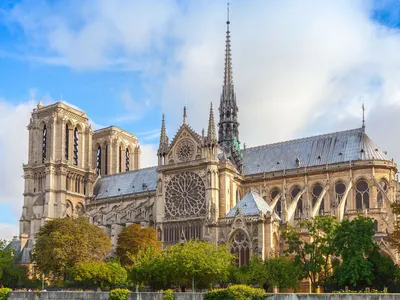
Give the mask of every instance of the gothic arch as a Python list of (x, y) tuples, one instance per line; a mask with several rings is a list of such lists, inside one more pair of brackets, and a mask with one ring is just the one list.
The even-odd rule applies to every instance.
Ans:
[(231, 253), (235, 255), (236, 257), (236, 263), (239, 267), (244, 265), (248, 265), (250, 257), (250, 252), (252, 248), (251, 241), (246, 231), (242, 229), (236, 229), (230, 234), (229, 241), (231, 245)]

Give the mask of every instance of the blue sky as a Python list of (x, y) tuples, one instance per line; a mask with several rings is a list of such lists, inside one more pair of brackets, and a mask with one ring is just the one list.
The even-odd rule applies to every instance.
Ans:
[[(19, 1), (3, 0), (0, 4), (0, 126), (7, 129), (0, 130), (0, 162), (5, 172), (0, 177), (0, 237), (9, 237), (16, 232), (23, 199), (22, 163), (26, 161), (27, 145), (26, 127), (32, 107), (42, 98), (46, 104), (62, 99), (86, 111), (95, 128), (113, 124), (137, 134), (142, 145), (144, 166), (156, 163), (154, 155), (158, 141), (161, 113), (166, 113), (168, 134), (172, 138), (181, 121), (183, 104), (187, 106), (189, 123), (198, 131), (207, 126), (208, 110), (211, 101), (217, 108), (222, 82), (226, 8), (226, 1), (185, 1), (181, 0), (139, 1), (123, 0), (119, 1), (93, 0), (67, 2), (63, 1)], [(241, 125), (241, 140), (250, 146), (315, 134), (358, 127), (361, 123), (361, 104), (366, 103), (367, 130), (371, 137), (395, 159), (399, 158), (398, 142), (389, 137), (400, 129), (395, 120), (400, 108), (400, 0), (382, 1), (255, 1), (233, 0), (231, 4), (233, 70)]]

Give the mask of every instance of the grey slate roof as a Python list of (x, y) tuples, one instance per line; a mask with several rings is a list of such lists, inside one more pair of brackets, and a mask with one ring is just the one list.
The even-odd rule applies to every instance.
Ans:
[[(355, 129), (304, 138), (250, 148), (243, 150), (243, 170), (245, 175), (258, 174), (266, 172), (271, 172), (322, 165), (361, 160), (389, 160), (385, 153), (364, 133), (362, 128)], [(297, 157), (299, 160), (299, 166), (296, 162)]]
[(239, 207), (243, 216), (252, 215), (259, 215), (260, 212), (264, 213), (271, 212), (273, 212), (271, 208), (263, 198), (258, 194), (253, 191), (249, 191), (231, 210), (227, 213), (225, 217), (234, 217)]
[(113, 197), (121, 195), (125, 195), (138, 193), (146, 191), (155, 191), (157, 183), (157, 167), (152, 167), (111, 175), (105, 176), (99, 179), (96, 184), (94, 188), (94, 194), (96, 197), (96, 199), (100, 199), (109, 197)]

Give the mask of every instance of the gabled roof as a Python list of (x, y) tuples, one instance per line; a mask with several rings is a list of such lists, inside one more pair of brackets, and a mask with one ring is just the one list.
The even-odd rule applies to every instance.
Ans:
[(362, 128), (356, 129), (297, 139), (278, 143), (249, 148), (243, 150), (243, 171), (245, 175), (256, 174), (300, 168), (360, 160), (389, 160), (385, 153), (365, 134)]
[(261, 213), (259, 212), (265, 213), (269, 212), (269, 213), (273, 212), (271, 208), (263, 198), (258, 194), (253, 191), (249, 191), (231, 210), (227, 213), (225, 217), (234, 217), (238, 209), (240, 208), (241, 213), (245, 216), (250, 215), (258, 215)]
[(157, 184), (157, 167), (152, 167), (148, 168), (140, 169), (122, 173), (105, 176), (99, 179), (96, 184), (94, 188), (94, 194), (97, 199), (101, 199), (109, 197), (114, 197), (118, 196), (138, 193), (148, 191), (155, 191)]

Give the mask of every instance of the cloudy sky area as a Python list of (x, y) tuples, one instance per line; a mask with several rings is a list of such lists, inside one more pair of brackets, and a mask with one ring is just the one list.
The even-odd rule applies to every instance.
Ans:
[[(186, 1), (178, 0), (142, 1), (122, 0), (118, 1), (98, 0), (72, 1), (22, 1), (0, 0), (0, 166), (0, 238), (9, 238), (17, 233), (23, 198), (22, 163), (27, 161), (27, 126), (31, 111), (41, 97), (47, 104), (62, 99), (86, 111), (95, 127), (116, 125), (138, 135), (143, 151), (143, 166), (154, 165), (162, 112), (166, 114), (167, 129), (171, 139), (182, 120), (182, 106), (188, 107), (188, 122), (199, 132), (207, 125), (209, 102), (218, 107), (222, 81), (225, 40), (226, 1)], [(396, 0), (356, 1), (341, 0), (323, 1), (258, 1), (232, 0), (231, 5), (231, 30), (234, 80), (239, 110), (241, 141), (251, 146), (334, 131), (361, 127), (362, 103), (366, 106), (367, 132), (379, 146), (399, 163), (400, 159), (398, 132), (400, 128), (400, 2)]]

